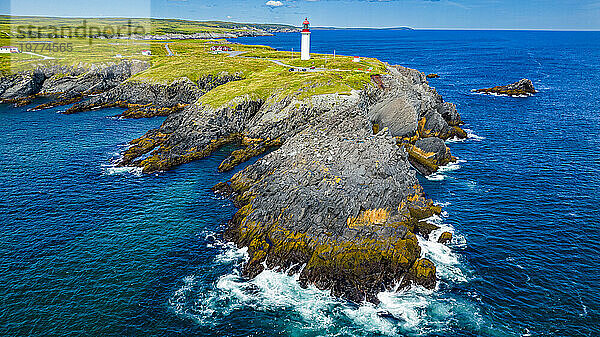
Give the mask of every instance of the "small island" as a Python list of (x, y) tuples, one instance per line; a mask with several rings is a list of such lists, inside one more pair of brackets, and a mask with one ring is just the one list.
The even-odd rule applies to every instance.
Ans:
[[(70, 44), (70, 51), (58, 49), (41, 55), (18, 53), (2, 64), (4, 73), (0, 81), (1, 102), (28, 106), (36, 110), (65, 105), (64, 113), (69, 114), (110, 107), (122, 107), (121, 118), (144, 118), (167, 115), (163, 125), (130, 142), (116, 166), (141, 168), (144, 173), (157, 173), (206, 157), (227, 144), (237, 147), (215, 170), (228, 171), (256, 156), (262, 156), (257, 162), (236, 173), (231, 179), (215, 186), (214, 191), (230, 197), (239, 210), (228, 223), (224, 237), (240, 246), (248, 248), (249, 259), (244, 268), (244, 275), (254, 277), (266, 268), (300, 274), (300, 282), (331, 290), (334, 295), (356, 302), (378, 302), (376, 295), (397, 285), (404, 287), (415, 284), (434, 289), (437, 280), (435, 264), (422, 256), (417, 235), (426, 237), (438, 227), (427, 222), (428, 218), (443, 212), (426, 195), (417, 178), (417, 171), (426, 175), (455, 160), (444, 141), (453, 138), (467, 138), (455, 105), (447, 102), (429, 85), (425, 73), (362, 56), (359, 62), (352, 56), (310, 54), (310, 60), (302, 60), (299, 53), (284, 52), (263, 46), (247, 46), (220, 39), (147, 40), (144, 34), (136, 44), (113, 38), (54, 38), (51, 43)], [(27, 39), (13, 39), (2, 43), (27, 45)], [(447, 233), (440, 241), (446, 243), (452, 239)]]
[(497, 86), (490, 88), (478, 89), (474, 89), (473, 92), (485, 94), (496, 95), (500, 95), (516, 97), (526, 97), (534, 95), (537, 92), (534, 87), (532, 81), (528, 79), (523, 79), (519, 81), (508, 85), (502, 86)]

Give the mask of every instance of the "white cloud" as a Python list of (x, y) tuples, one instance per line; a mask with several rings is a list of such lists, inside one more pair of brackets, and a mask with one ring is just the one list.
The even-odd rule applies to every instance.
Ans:
[(283, 3), (280, 1), (279, 1), (270, 0), (266, 2), (266, 6), (273, 7), (271, 8), (279, 7), (283, 6)]

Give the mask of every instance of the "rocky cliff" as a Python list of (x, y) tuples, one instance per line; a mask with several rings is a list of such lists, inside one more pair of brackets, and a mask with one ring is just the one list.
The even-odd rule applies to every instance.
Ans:
[(90, 65), (64, 66), (58, 65), (42, 66), (30, 71), (25, 71), (0, 78), (0, 103), (13, 103), (17, 105), (29, 105), (35, 97), (41, 96), (50, 97), (51, 101), (33, 109), (41, 109), (61, 105), (70, 104), (79, 101), (85, 97), (105, 92), (120, 85), (132, 76), (148, 68), (149, 63), (134, 60), (115, 63), (109, 63), (101, 65)]
[(50, 101), (30, 108), (36, 110), (72, 104), (64, 113), (75, 113), (99, 108), (118, 107), (127, 109), (120, 116), (130, 118), (138, 118), (168, 115), (179, 111), (198, 100), (203, 94), (225, 83), (242, 79), (239, 74), (222, 73), (218, 75), (207, 75), (194, 82), (186, 78), (182, 78), (171, 83), (148, 83), (131, 80), (131, 77), (149, 68), (149, 63), (136, 60), (98, 65), (62, 66), (56, 65), (39, 67), (31, 71), (25, 71), (0, 78), (0, 103), (10, 103), (20, 106), (31, 104), (35, 97), (46, 97)]

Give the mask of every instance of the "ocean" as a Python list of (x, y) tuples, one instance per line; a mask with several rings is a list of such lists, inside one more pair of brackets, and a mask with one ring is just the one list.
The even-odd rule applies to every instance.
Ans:
[[(133, 139), (160, 125), (165, 118), (131, 120), (114, 118), (120, 109), (105, 109), (71, 115), (58, 114), (65, 107), (33, 112), (5, 105), (0, 106), (0, 123), (6, 127), (0, 142), (0, 217), (2, 229), (0, 240), (0, 336), (496, 336), (600, 336), (600, 272), (597, 267), (600, 256), (600, 103), (600, 32), (315, 30), (312, 35), (312, 52), (371, 57), (441, 76), (429, 82), (446, 100), (456, 104), (471, 138), (447, 143), (459, 162), (421, 181), (428, 196), (444, 206), (444, 213), (434, 221), (456, 235), (450, 247), (420, 239), (424, 254), (437, 264), (440, 281), (435, 292), (418, 288), (380, 294), (380, 305), (351, 305), (314, 288), (301, 289), (295, 277), (267, 270), (251, 281), (238, 276), (246, 253), (223, 241), (220, 234), (235, 209), (229, 201), (213, 194), (209, 188), (235, 173), (218, 173), (216, 168), (233, 148), (224, 148), (212, 156), (161, 174), (145, 175), (130, 169), (117, 169), (111, 164)], [(517, 98), (472, 94), (471, 89), (511, 83), (523, 78), (531, 79), (539, 92), (535, 97)], [(241, 38), (236, 42), (268, 45), (281, 50), (300, 49), (298, 34), (280, 34), (273, 37)]]

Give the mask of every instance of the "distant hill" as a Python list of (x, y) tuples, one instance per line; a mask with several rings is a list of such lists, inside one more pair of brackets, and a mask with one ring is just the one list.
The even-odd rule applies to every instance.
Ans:
[(0, 37), (34, 37), (45, 38), (68, 37), (110, 37), (136, 35), (157, 36), (208, 34), (215, 36), (231, 37), (240, 36), (269, 35), (273, 33), (299, 31), (298, 28), (289, 25), (271, 24), (259, 24), (213, 21), (197, 21), (174, 19), (135, 18), (74, 18), (0, 15)]
[(313, 27), (310, 29), (317, 30), (394, 30), (409, 31), (414, 30), (413, 28), (409, 27), (400, 27), (380, 28), (372, 28), (354, 27), (350, 28), (330, 27)]

